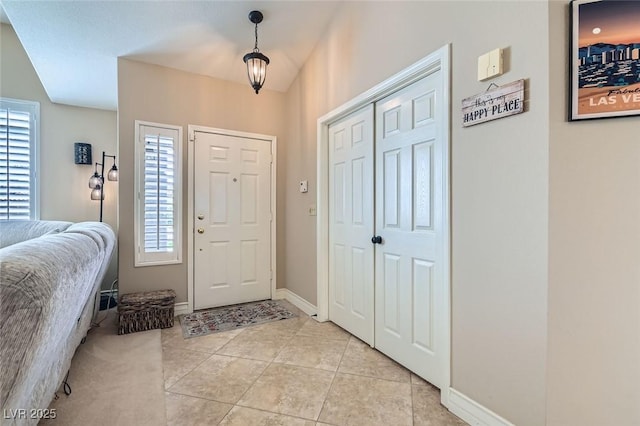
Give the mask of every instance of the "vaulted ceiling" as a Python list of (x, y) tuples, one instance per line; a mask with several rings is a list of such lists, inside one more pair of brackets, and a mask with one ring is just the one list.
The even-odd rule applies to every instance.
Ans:
[(264, 21), (258, 27), (260, 51), (270, 58), (265, 89), (286, 91), (326, 29), (332, 17), (338, 12), (340, 1), (76, 1), (39, 1), (3, 0), (4, 18), (13, 26), (52, 102), (113, 110), (117, 109), (117, 58), (121, 57), (164, 66), (235, 82), (245, 83), (250, 90), (242, 57), (254, 47), (254, 25), (247, 19), (250, 10), (260, 10), (264, 15)]

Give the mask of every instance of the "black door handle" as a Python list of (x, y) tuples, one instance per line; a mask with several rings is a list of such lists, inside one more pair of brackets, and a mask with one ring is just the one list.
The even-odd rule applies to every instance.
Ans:
[(382, 237), (380, 236), (374, 236), (371, 238), (371, 242), (374, 244), (381, 244), (382, 242)]

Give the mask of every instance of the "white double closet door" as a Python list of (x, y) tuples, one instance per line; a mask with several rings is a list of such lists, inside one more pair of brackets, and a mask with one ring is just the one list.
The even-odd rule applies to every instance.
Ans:
[(438, 387), (443, 384), (445, 327), (449, 327), (444, 307), (445, 237), (444, 214), (446, 207), (445, 129), (440, 118), (446, 106), (442, 102), (442, 80), (439, 71), (353, 113), (329, 126), (329, 319)]

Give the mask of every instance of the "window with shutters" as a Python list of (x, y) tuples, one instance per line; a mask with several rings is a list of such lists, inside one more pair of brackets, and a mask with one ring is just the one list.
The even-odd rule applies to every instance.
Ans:
[(38, 138), (37, 124), (39, 120), (39, 103), (5, 98), (0, 98), (0, 220), (7, 220), (18, 219), (33, 220), (39, 218), (38, 203), (38, 190), (36, 176), (38, 168), (37, 156)]
[(182, 258), (181, 235), (181, 151), (182, 127), (161, 124), (135, 121), (136, 135), (136, 208), (135, 217), (136, 253), (135, 266), (148, 266), (165, 264), (180, 263)]

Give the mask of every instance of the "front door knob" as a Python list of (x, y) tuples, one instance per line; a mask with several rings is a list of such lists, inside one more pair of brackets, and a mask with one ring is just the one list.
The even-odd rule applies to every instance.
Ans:
[(204, 228), (198, 228), (197, 231), (199, 234), (203, 234), (204, 232)]

